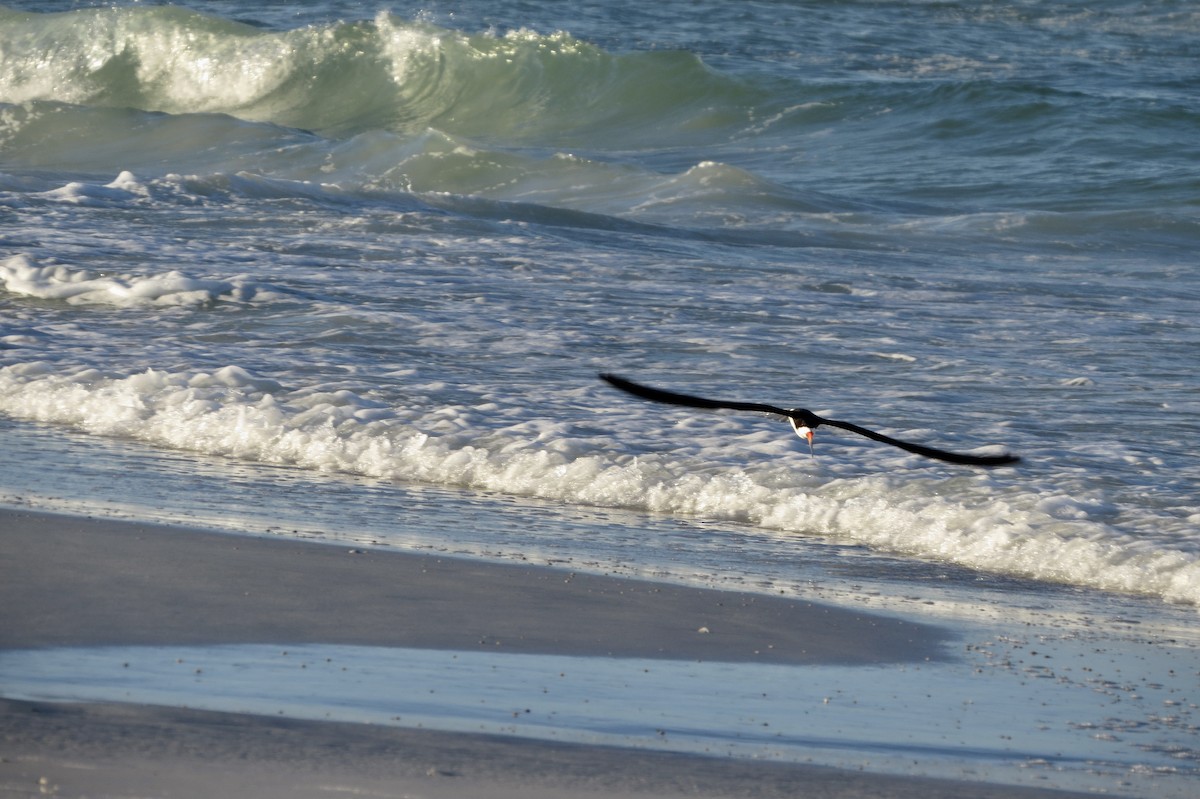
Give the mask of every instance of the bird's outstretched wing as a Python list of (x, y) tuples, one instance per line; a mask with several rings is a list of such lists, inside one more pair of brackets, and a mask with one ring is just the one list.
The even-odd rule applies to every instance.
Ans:
[(694, 396), (648, 387), (609, 373), (601, 373), (599, 377), (615, 387), (626, 392), (645, 399), (662, 403), (705, 409), (725, 409), (767, 413), (779, 415), (790, 418), (793, 414), (788, 410), (768, 404), (712, 400)]
[(819, 417), (822, 424), (853, 432), (870, 439), (925, 457), (955, 464), (991, 467), (1015, 464), (1020, 461), (1020, 457), (1009, 453), (997, 455), (976, 455), (952, 452), (922, 445), (893, 438), (869, 429), (847, 422)]
[(822, 424), (852, 432), (878, 442), (890, 445), (921, 456), (957, 464), (990, 467), (1014, 464), (1021, 460), (1018, 456), (1008, 453), (997, 455), (975, 455), (952, 452), (896, 439), (852, 423), (822, 417), (802, 408), (786, 409), (768, 404), (747, 402), (714, 400), (648, 387), (612, 374), (603, 373), (599, 376), (614, 387), (644, 399), (664, 403), (703, 409), (726, 409), (774, 414), (798, 421), (811, 428), (815, 428)]

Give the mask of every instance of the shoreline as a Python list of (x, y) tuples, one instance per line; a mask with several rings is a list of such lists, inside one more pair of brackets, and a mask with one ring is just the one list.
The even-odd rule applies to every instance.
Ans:
[[(643, 658), (798, 666), (857, 666), (951, 661), (949, 629), (805, 601), (513, 565), (38, 512), (0, 509), (0, 650), (133, 645), (170, 646), (252, 643), (319, 643), (483, 652)], [(1064, 797), (1084, 794), (984, 782), (859, 772), (827, 767), (454, 732), (189, 709), (177, 706), (0, 699), (0, 796), (32, 796), (52, 789), (59, 796), (315, 797), (348, 792), (370, 796), (505, 797), (785, 797)]]

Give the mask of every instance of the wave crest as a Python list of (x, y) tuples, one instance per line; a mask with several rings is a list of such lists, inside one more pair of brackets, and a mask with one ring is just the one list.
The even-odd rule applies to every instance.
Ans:
[(272, 32), (174, 7), (92, 9), (59, 14), (0, 13), (0, 48), (6, 55), (0, 66), (0, 100), (14, 104), (43, 101), (171, 113), (225, 113), (248, 120), (341, 134), (381, 129), (412, 134), (433, 127), (453, 135), (550, 140), (569, 138), (574, 130), (591, 137), (599, 126), (617, 135), (646, 135), (650, 118), (672, 136), (739, 117), (736, 82), (713, 74), (691, 53), (669, 52), (614, 55), (560, 32), (544, 35), (521, 29), (501, 36), (490, 33), (468, 34), (381, 13), (373, 20)]

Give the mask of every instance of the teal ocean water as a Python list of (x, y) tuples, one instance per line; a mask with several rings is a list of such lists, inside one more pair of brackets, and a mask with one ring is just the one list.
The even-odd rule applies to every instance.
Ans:
[[(556, 566), (955, 614), (1077, 613), (1188, 628), (1200, 603), (1200, 383), (1195, 372), (1200, 345), (1200, 8), (1171, 0), (1071, 2), (466, 2), (87, 3), (11, 1), (0, 7), (0, 502), (10, 506), (116, 515)], [(597, 381), (601, 371), (692, 394), (796, 406), (948, 450), (1020, 453), (1019, 466), (985, 471), (921, 459), (840, 430), (818, 429), (814, 457), (779, 419), (651, 405)]]

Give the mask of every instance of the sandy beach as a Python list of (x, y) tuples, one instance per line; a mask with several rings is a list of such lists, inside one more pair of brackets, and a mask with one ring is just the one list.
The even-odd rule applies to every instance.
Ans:
[[(3, 509), (0, 513), (0, 650), (22, 650), (71, 646), (322, 643), (471, 651), (814, 665), (923, 662), (953, 657), (953, 634), (937, 627), (790, 599), (732, 593), (527, 567)], [(383, 726), (314, 721), (135, 704), (0, 700), (0, 796), (316, 797), (340, 795), (458, 797), (641, 796), (972, 797), (1067, 796), (1063, 792), (855, 772), (819, 767)]]

